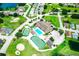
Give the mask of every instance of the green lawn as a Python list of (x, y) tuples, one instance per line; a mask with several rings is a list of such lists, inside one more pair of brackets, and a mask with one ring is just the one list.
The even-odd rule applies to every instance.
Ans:
[(76, 56), (79, 55), (79, 52), (71, 50), (69, 46), (68, 45), (66, 46), (61, 50), (58, 52), (64, 55), (72, 55)]
[(13, 16), (6, 16), (2, 18), (4, 21), (4, 23), (0, 24), (0, 27), (5, 27), (15, 29), (20, 26), (23, 22), (25, 22), (26, 19), (24, 17), (20, 16), (17, 16), (20, 18), (18, 22), (10, 22), (13, 20), (12, 17)]
[(59, 4), (52, 4), (51, 6), (54, 8), (59, 8), (69, 10), (73, 10), (71, 11), (75, 10), (79, 10), (79, 8), (70, 7), (64, 6), (59, 6)]
[(52, 55), (52, 51), (40, 52), (36, 51), (29, 42), (25, 39), (26, 40), (22, 39), (17, 39), (14, 41), (12, 41), (8, 49), (7, 50), (7, 55), (10, 56), (15, 56), (16, 46), (17, 44), (21, 43), (25, 45), (25, 50), (21, 52), (21, 56), (30, 56), (34, 54), (37, 54), (39, 56), (45, 56)]
[(18, 22), (21, 24), (27, 20), (22, 16), (19, 16), (20, 20)]
[(71, 55), (78, 56), (79, 54), (79, 52), (75, 51), (70, 49), (68, 42), (68, 40), (72, 40), (77, 41), (74, 39), (66, 37), (66, 46), (59, 51), (58, 53), (62, 54), (63, 55)]
[(47, 5), (46, 3), (47, 7), (45, 10), (44, 8), (44, 12), (47, 13), (51, 11), (52, 10), (52, 6), (48, 4)]
[(59, 21), (57, 16), (52, 16), (54, 15), (50, 16), (46, 16), (43, 18), (47, 21), (51, 22), (54, 26), (59, 27), (60, 26)]
[(7, 16), (2, 18), (4, 22), (5, 23), (0, 24), (0, 27), (11, 27), (10, 23), (11, 19), (12, 21), (11, 16)]
[(79, 8), (76, 8), (64, 6), (59, 6), (59, 4), (55, 3), (56, 4), (53, 3), (51, 4), (45, 4), (47, 5), (47, 9), (44, 9), (44, 12), (47, 13), (51, 11), (55, 8), (55, 9), (59, 8), (69, 10), (74, 11), (75, 10), (79, 10)]
[(72, 19), (71, 17), (70, 17), (63, 18), (63, 21), (69, 21), (71, 23), (75, 24), (79, 24), (79, 19)]
[(29, 6), (27, 5), (24, 6), (26, 12), (26, 10), (27, 10)]

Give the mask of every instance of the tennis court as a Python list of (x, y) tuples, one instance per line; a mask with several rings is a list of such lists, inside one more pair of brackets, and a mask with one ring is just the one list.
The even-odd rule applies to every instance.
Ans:
[(28, 28), (24, 28), (22, 31), (22, 33), (24, 36), (28, 36), (30, 31)]
[(36, 36), (32, 36), (31, 39), (35, 44), (35, 45), (39, 47), (39, 49), (40, 49), (44, 48), (46, 44), (43, 40)]

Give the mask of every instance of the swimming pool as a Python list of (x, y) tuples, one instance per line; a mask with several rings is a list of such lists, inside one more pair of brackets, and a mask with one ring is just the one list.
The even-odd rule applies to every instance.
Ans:
[(35, 31), (37, 35), (42, 35), (44, 32), (39, 28), (37, 27), (33, 30)]

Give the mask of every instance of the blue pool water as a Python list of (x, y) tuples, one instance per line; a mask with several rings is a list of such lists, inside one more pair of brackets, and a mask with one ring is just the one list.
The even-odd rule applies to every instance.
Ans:
[(2, 6), (1, 4), (0, 8), (6, 9), (4, 8), (13, 8), (17, 6), (17, 3), (2, 3)]
[(40, 28), (36, 27), (38, 28), (35, 28), (35, 33), (36, 31), (37, 35), (42, 35), (43, 33), (43, 32)]

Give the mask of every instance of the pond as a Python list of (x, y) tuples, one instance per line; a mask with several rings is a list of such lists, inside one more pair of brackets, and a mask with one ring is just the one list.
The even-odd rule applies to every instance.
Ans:
[(0, 8), (6, 9), (7, 8), (15, 8), (17, 5), (17, 3), (2, 3), (0, 6)]

